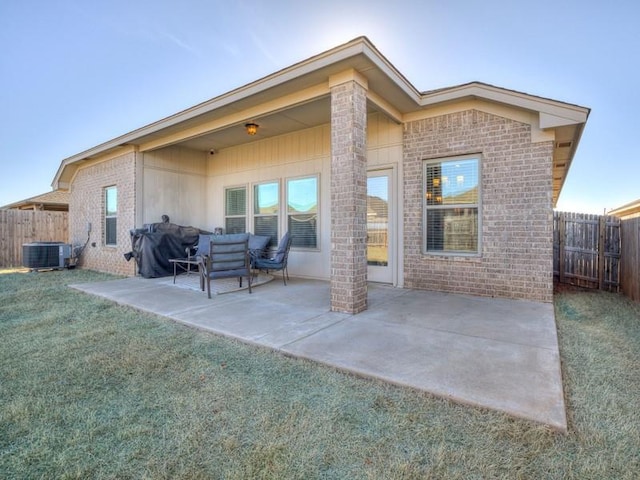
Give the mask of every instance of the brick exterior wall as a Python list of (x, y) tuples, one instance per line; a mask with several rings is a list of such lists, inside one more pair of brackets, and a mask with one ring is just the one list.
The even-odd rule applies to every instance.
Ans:
[(356, 82), (348, 82), (332, 88), (331, 123), (332, 147), (331, 180), (331, 310), (355, 314), (367, 308), (367, 267), (366, 254), (367, 218), (367, 197), (366, 126), (367, 122), (366, 101), (366, 90)]
[[(458, 293), (551, 302), (553, 293), (552, 248), (553, 219), (552, 200), (552, 168), (553, 142), (531, 143), (531, 133), (529, 125), (475, 110), (471, 110), (413, 122), (404, 126), (404, 230), (405, 234), (404, 283), (406, 287)], [(456, 156), (472, 153), (481, 153), (481, 253), (474, 257), (429, 255), (423, 253), (423, 160)]]
[[(89, 241), (80, 259), (80, 267), (99, 271), (131, 276), (136, 272), (135, 261), (127, 262), (123, 255), (131, 250), (131, 242), (129, 230), (135, 227), (135, 171), (136, 153), (129, 153), (122, 156), (79, 169), (73, 181), (70, 191), (69, 214), (69, 229), (70, 241), (74, 246), (84, 245), (87, 240), (87, 223), (92, 223)], [(117, 246), (105, 246), (104, 228), (105, 194), (104, 189), (111, 186), (117, 186)]]

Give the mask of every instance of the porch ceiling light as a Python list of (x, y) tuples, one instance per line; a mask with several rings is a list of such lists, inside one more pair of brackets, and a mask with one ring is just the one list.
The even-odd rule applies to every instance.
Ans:
[(256, 134), (259, 127), (259, 125), (254, 123), (246, 123), (245, 126), (247, 133), (247, 134), (252, 136)]

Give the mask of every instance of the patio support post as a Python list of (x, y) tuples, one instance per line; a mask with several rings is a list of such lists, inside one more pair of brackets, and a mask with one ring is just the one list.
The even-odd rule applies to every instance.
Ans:
[(331, 171), (331, 311), (355, 314), (367, 309), (366, 217), (367, 201), (367, 176), (366, 135), (367, 117), (366, 104), (367, 80), (354, 70), (351, 70), (330, 78), (331, 94), (331, 150), (332, 154)]

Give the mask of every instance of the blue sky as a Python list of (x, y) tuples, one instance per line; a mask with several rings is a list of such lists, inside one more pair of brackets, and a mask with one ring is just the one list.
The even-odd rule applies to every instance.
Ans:
[(478, 81), (591, 108), (591, 114), (557, 207), (564, 210), (599, 213), (640, 198), (640, 165), (634, 149), (638, 131), (636, 116), (640, 109), (640, 34), (640, 3), (634, 0), (601, 2), (550, 0), (535, 1), (389, 0), (307, 2), (274, 0), (175, 0), (1, 0), (0, 11), (0, 206), (48, 191), (62, 159), (238, 87), (364, 34), (421, 91)]

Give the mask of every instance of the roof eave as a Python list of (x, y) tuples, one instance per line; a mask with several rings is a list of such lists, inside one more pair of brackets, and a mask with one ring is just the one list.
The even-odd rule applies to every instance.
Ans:
[(408, 96), (418, 103), (420, 96), (418, 91), (375, 47), (367, 37), (361, 36), (354, 39), (344, 44), (300, 62), (241, 87), (170, 116), (130, 132), (67, 158), (62, 161), (52, 182), (53, 189), (68, 188), (68, 183), (61, 180), (66, 169), (77, 163), (109, 152), (114, 149), (127, 145), (134, 145), (143, 137), (154, 134), (187, 121), (206, 114), (295, 80), (309, 73), (321, 70), (342, 61), (363, 55), (382, 71)]
[[(474, 82), (421, 93), (380, 53), (366, 37), (359, 37), (351, 41), (212, 99), (103, 143), (63, 160), (58, 169), (52, 183), (53, 189), (67, 189), (75, 171), (82, 162), (104, 155), (113, 155), (120, 147), (137, 147), (145, 137), (161, 133), (202, 116), (214, 114), (218, 110), (272, 90), (274, 96), (277, 88), (302, 78), (306, 75), (329, 70), (342, 62), (346, 64), (352, 58), (354, 64), (363, 58), (390, 81), (388, 85), (400, 92), (405, 107), (418, 110), (438, 105), (470, 99), (481, 99), (507, 105), (537, 113), (540, 129), (549, 130), (563, 126), (572, 126), (576, 128), (574, 146), (561, 185), (563, 185), (574, 153), (591, 109), (478, 82)], [(553, 199), (554, 206), (560, 191)]]
[(631, 215), (636, 213), (640, 213), (640, 199), (639, 199), (607, 212), (608, 215), (612, 215), (620, 217)]
[(426, 92), (421, 95), (420, 105), (424, 107), (457, 101), (469, 98), (477, 98), (509, 105), (531, 111), (539, 112), (540, 116), (541, 128), (550, 128), (555, 126), (579, 123), (585, 123), (590, 112), (589, 108), (567, 103), (495, 86), (480, 82), (472, 82), (462, 85)]
[(574, 158), (586, 124), (584, 123), (575, 124), (575, 131), (572, 143), (571, 152), (568, 157), (566, 161), (566, 165), (564, 173), (561, 180), (559, 189), (557, 195), (554, 195), (552, 204), (553, 208), (557, 208), (557, 203), (561, 194), (569, 172)]

